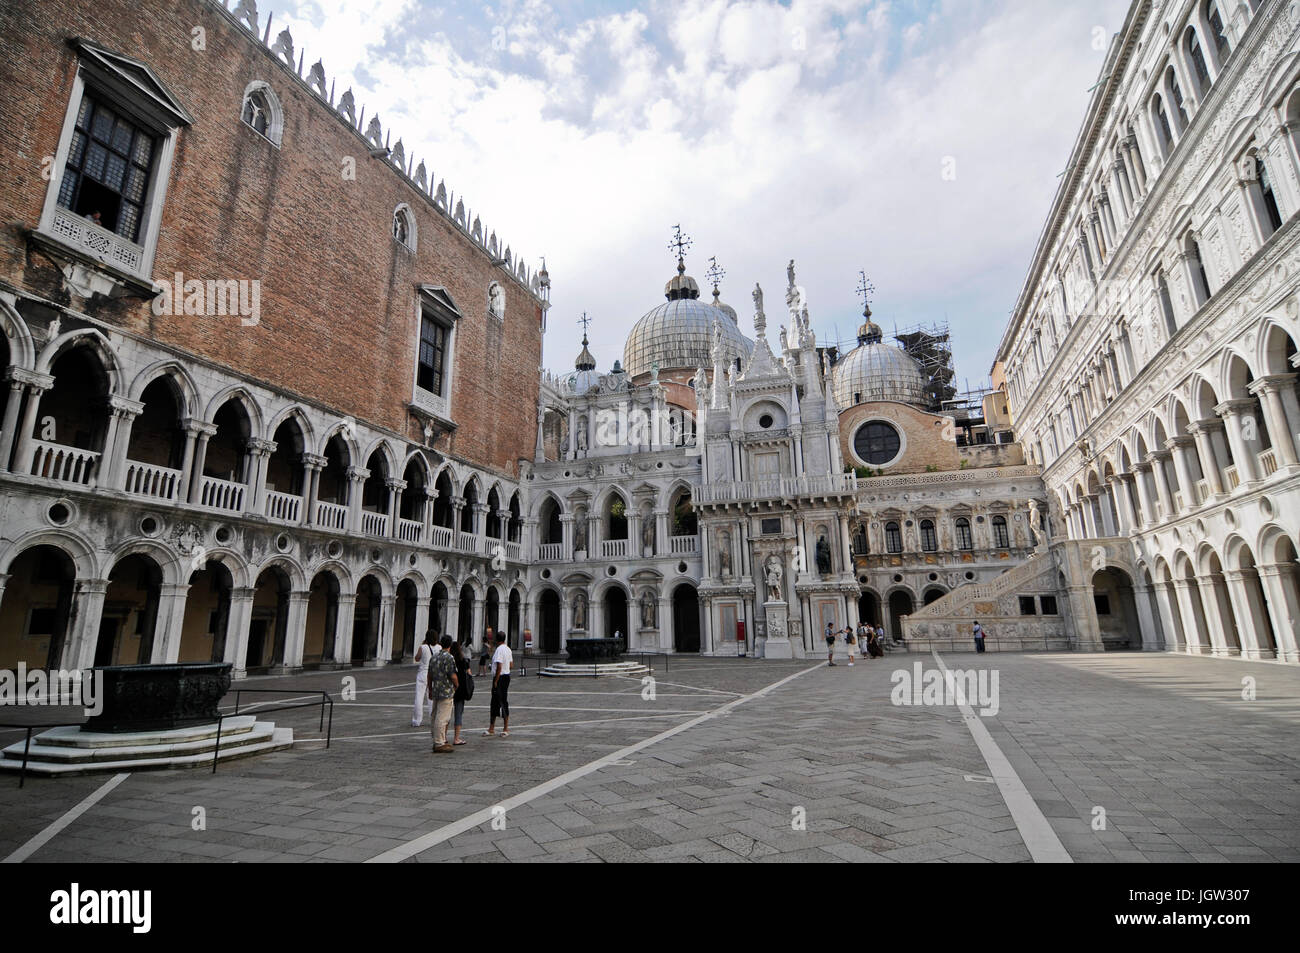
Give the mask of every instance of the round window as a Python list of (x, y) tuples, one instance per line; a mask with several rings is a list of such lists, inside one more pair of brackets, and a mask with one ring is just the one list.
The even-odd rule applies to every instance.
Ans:
[(51, 522), (57, 525), (63, 525), (70, 521), (72, 516), (72, 512), (69, 506), (62, 502), (57, 502), (50, 506), (47, 512), (48, 517)]
[(853, 444), (856, 455), (867, 464), (880, 465), (891, 463), (898, 455), (901, 448), (901, 438), (899, 432), (890, 424), (878, 421), (872, 421), (863, 425), (855, 434)]
[(770, 428), (773, 424), (773, 417), (769, 414), (763, 414), (758, 421), (760, 427), (764, 429)]

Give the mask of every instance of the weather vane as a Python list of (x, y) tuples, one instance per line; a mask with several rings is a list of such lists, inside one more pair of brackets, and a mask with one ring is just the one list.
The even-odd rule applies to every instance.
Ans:
[(710, 267), (706, 270), (706, 275), (710, 280), (716, 294), (721, 280), (725, 278), (726, 272), (718, 263), (715, 256), (709, 257)]
[(684, 264), (684, 257), (686, 249), (690, 247), (693, 243), (689, 237), (683, 234), (679, 224), (673, 226), (674, 231), (674, 235), (673, 239), (668, 246), (670, 250), (675, 250), (677, 256), (680, 264)]
[(868, 279), (864, 271), (860, 271), (860, 282), (855, 292), (863, 299), (865, 313), (869, 313), (870, 309), (870, 301), (875, 290), (873, 285)]

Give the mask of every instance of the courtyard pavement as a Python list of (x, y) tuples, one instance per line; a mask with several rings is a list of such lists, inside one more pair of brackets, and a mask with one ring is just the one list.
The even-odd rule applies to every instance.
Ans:
[(824, 662), (675, 658), (654, 673), (653, 699), (640, 679), (541, 679), (532, 674), (514, 679), (512, 737), (483, 738), (490, 689), (484, 678), (466, 712), (468, 744), (447, 755), (431, 755), (429, 732), (409, 728), (414, 670), (411, 666), (250, 679), (247, 687), (329, 691), (338, 699), (344, 676), (356, 678), (356, 699), (335, 705), (332, 748), (324, 749), (314, 711), (278, 712), (267, 717), (296, 731), (293, 749), (204, 769), (158, 771), (53, 779), (0, 776), (0, 855), (40, 862), (137, 861), (727, 861), (1030, 861), (1029, 841), (1053, 844), (1075, 861), (1300, 861), (1300, 667), (1146, 653), (998, 655), (943, 654), (948, 669), (997, 671), (997, 714), (977, 719), (1013, 772), (994, 766), (958, 707), (892, 705), (891, 673), (939, 666), (934, 656), (894, 652), (880, 660), (827, 667)]

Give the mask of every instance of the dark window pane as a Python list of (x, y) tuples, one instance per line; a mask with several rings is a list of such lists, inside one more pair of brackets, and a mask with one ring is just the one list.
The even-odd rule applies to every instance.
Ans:
[(133, 127), (120, 118), (115, 124), (112, 135), (111, 146), (113, 150), (125, 156), (129, 155), (134, 131)]
[(116, 191), (121, 191), (124, 176), (126, 169), (126, 160), (116, 154), (108, 153), (104, 172), (101, 182)]
[(74, 171), (68, 170), (61, 181), (59, 195), (57, 200), (59, 205), (66, 208), (70, 208), (72, 204), (76, 189), (79, 177)]
[(77, 127), (84, 130), (89, 128), (89, 120), (94, 107), (94, 101), (88, 97), (83, 97), (78, 113), (76, 124)]
[(147, 183), (147, 172), (137, 167), (132, 166), (127, 176), (123, 194), (126, 198), (137, 203), (143, 201)]
[(1057, 601), (1055, 596), (1045, 596), (1040, 597), (1041, 607), (1041, 613), (1044, 615), (1054, 615), (1058, 614)]
[(107, 162), (108, 152), (104, 147), (97, 143), (91, 143), (86, 158), (84, 169), (85, 174), (97, 180), (102, 181), (105, 166)]
[(1036, 615), (1035, 599), (1031, 596), (1018, 596), (1020, 615)]
[(128, 240), (135, 241), (141, 216), (140, 206), (127, 202), (123, 202), (115, 232)]
[(70, 149), (69, 158), (69, 163), (79, 167), (84, 157), (87, 139), (83, 132), (76, 132), (73, 137)]
[(97, 140), (106, 143), (110, 140), (114, 118), (112, 112), (97, 105), (91, 125), (92, 134)]
[(132, 158), (135, 163), (144, 166), (148, 166), (152, 158), (153, 144), (151, 139), (147, 135), (141, 134), (136, 137)]
[(880, 422), (869, 422), (859, 429), (854, 438), (854, 449), (858, 457), (868, 464), (877, 465), (888, 463), (897, 456), (901, 444), (901, 440), (897, 430), (888, 424)]

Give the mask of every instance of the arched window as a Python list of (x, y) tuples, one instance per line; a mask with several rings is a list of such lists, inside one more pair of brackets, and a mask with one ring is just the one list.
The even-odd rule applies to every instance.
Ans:
[(1174, 137), (1161, 95), (1157, 93), (1153, 98), (1151, 106), (1153, 120), (1156, 126), (1158, 143), (1163, 156), (1167, 158), (1174, 145)]
[(1224, 20), (1216, 0), (1206, 0), (1205, 9), (1205, 18), (1210, 27), (1211, 37), (1214, 42), (1221, 62), (1226, 62), (1231, 52), (1231, 47), (1224, 26)]
[(885, 525), (886, 544), (887, 552), (893, 554), (902, 553), (902, 544), (900, 528), (898, 522), (894, 521), (890, 521)]
[(1006, 520), (1004, 516), (998, 515), (992, 518), (992, 525), (994, 537), (994, 545), (999, 548), (1008, 548), (1010, 544)]
[(404, 246), (414, 251), (416, 246), (416, 234), (414, 218), (409, 207), (404, 202), (394, 210), (392, 224), (392, 232), (394, 239)]
[(1193, 69), (1193, 77), (1200, 97), (1204, 98), (1211, 84), (1210, 77), (1205, 57), (1198, 37), (1194, 27), (1188, 26), (1185, 35), (1185, 47), (1188, 57)]
[(865, 526), (859, 525), (855, 530), (853, 538), (853, 550), (855, 554), (864, 555), (869, 553), (869, 544), (868, 537)]
[(1170, 100), (1177, 129), (1180, 134), (1185, 130), (1188, 124), (1188, 117), (1184, 105), (1184, 97), (1174, 68), (1171, 64), (1165, 71), (1165, 84)]
[(281, 141), (283, 126), (283, 116), (278, 99), (268, 84), (263, 81), (253, 81), (245, 90), (241, 114), (242, 121), (253, 130), (279, 147)]
[(1269, 172), (1262, 158), (1255, 155), (1255, 176), (1261, 210), (1261, 229), (1266, 240), (1282, 225), (1282, 218)]
[(1202, 260), (1199, 245), (1194, 236), (1189, 234), (1185, 240), (1184, 251), (1193, 298), (1197, 308), (1205, 304), (1211, 295), (1207, 274)]
[(1156, 283), (1160, 309), (1168, 336), (1172, 337), (1177, 331), (1177, 325), (1166, 277), (1162, 269), (1156, 272)]
[(922, 547), (923, 551), (928, 552), (935, 552), (938, 548), (937, 538), (934, 521), (929, 519), (921, 520), (920, 524)]
[(955, 525), (958, 550), (969, 551), (973, 549), (973, 541), (971, 531), (971, 527), (969, 519), (965, 517), (961, 517), (956, 520)]

